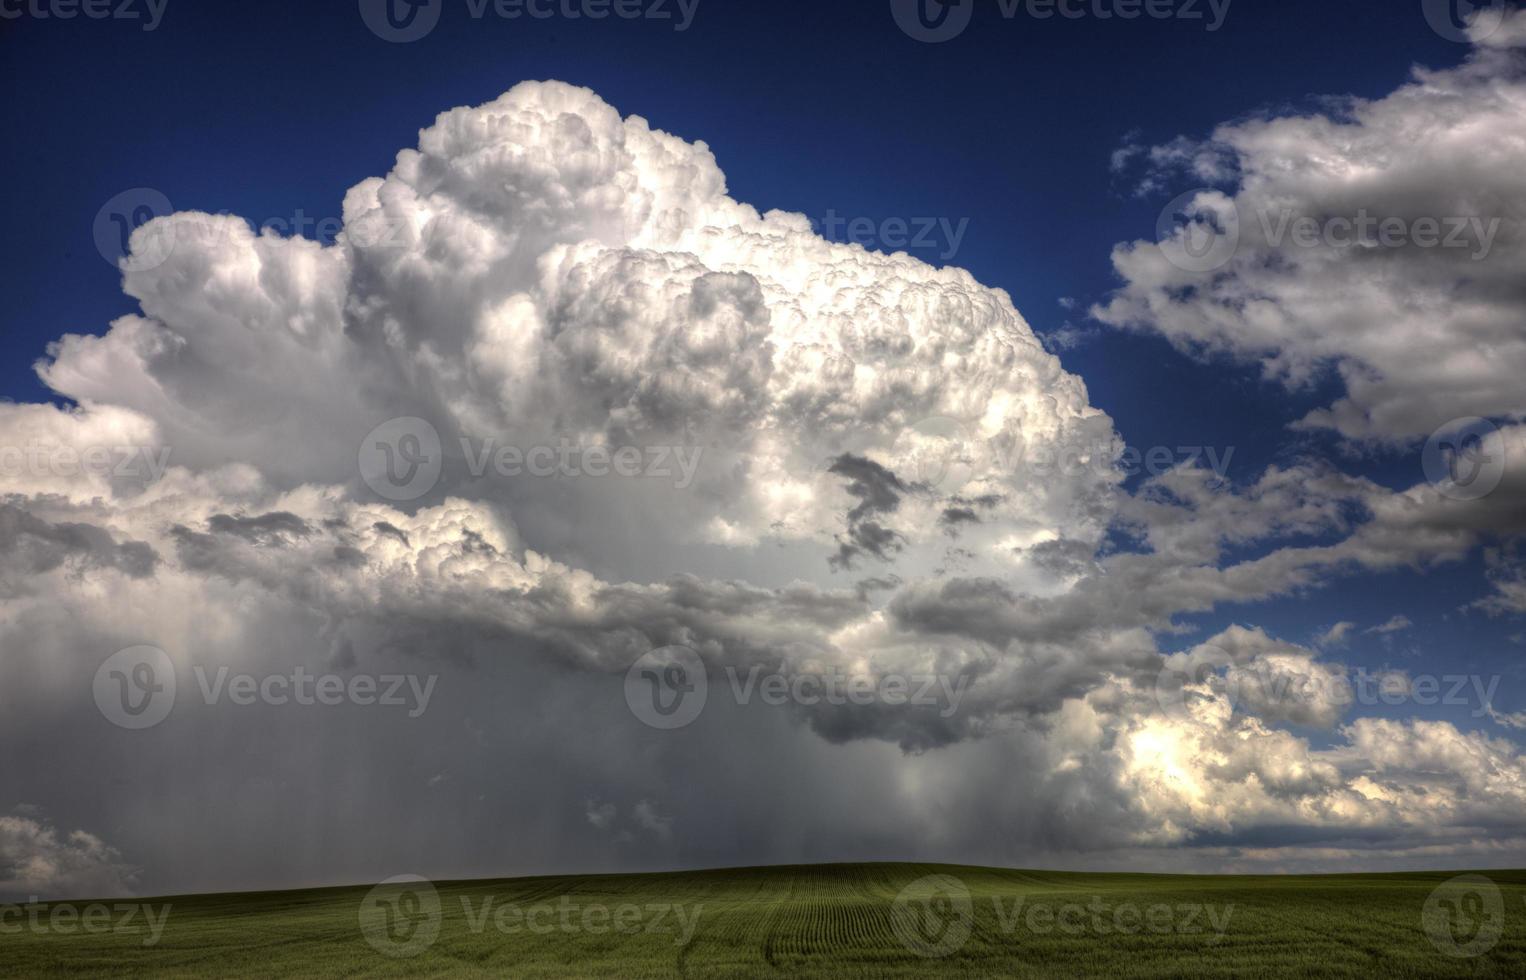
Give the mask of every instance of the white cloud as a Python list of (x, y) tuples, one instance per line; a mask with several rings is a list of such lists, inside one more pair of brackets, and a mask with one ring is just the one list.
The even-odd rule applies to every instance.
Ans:
[(606, 803), (596, 805), (591, 801), (589, 801), (586, 816), (590, 824), (601, 830), (607, 830), (611, 828), (617, 815), (616, 807), (612, 804)]
[(19, 899), (74, 897), (110, 898), (132, 894), (136, 870), (124, 863), (116, 850), (97, 837), (83, 830), (62, 833), (30, 808), (24, 807), (8, 815), (0, 815), (0, 895)]
[(1351, 632), (1356, 626), (1355, 622), (1341, 621), (1334, 624), (1319, 634), (1314, 641), (1316, 646), (1322, 649), (1344, 645)]
[[(1099, 540), (1105, 517), (1098, 507), (1115, 479), (1104, 465), (1070, 479), (1036, 478), (1006, 464), (1013, 444), (1034, 453), (1113, 452), (1111, 420), (1088, 404), (1084, 385), (1045, 351), (1004, 292), (980, 286), (965, 272), (822, 240), (802, 215), (758, 212), (730, 198), (710, 151), (621, 116), (590, 91), (550, 82), (521, 85), (494, 102), (444, 113), (387, 177), (360, 182), (345, 198), (346, 232), (334, 247), (254, 232), (237, 218), (181, 214), (137, 229), (123, 282), (144, 313), (119, 319), (105, 337), (65, 336), (40, 374), (58, 392), (86, 403), (128, 408), (151, 420), (177, 462), (199, 472), (234, 463), (252, 465), (278, 489), (309, 483), (358, 485), (353, 461), (365, 433), (390, 416), (423, 416), (439, 429), (450, 458), (440, 496), (472, 483), (459, 443), (699, 446), (705, 455), (691, 494), (627, 481), (516, 481), (489, 488), (538, 548), (576, 554), (602, 574), (651, 582), (674, 570), (673, 544), (699, 548), (777, 542), (819, 550), (823, 557), (852, 535), (846, 481), (829, 463), (847, 453), (905, 471), (910, 427), (929, 416), (956, 419), (978, 453), (965, 494), (1001, 499), (964, 532), (966, 554), (1004, 575), (1015, 570), (1012, 552), (983, 546), (1019, 533)], [(907, 493), (871, 521), (907, 562), (928, 570), (945, 562), (950, 542), (937, 523), (950, 495), (935, 488)], [(354, 228), (398, 229), (390, 235), (354, 235)], [(629, 554), (617, 559), (612, 538), (626, 539)]]
[(1488, 578), (1494, 592), (1471, 604), (1491, 615), (1515, 615), (1526, 614), (1526, 564), (1518, 554), (1518, 547), (1513, 546), (1505, 549), (1490, 549), (1486, 551), (1486, 561), (1489, 569)]
[(1402, 614), (1396, 614), (1387, 621), (1364, 630), (1363, 633), (1386, 635), (1404, 631), (1413, 627), (1412, 621), (1406, 616)]
[[(1515, 11), (1460, 68), (1438, 71), (1417, 69), (1412, 80), (1381, 99), (1346, 99), (1338, 108), (1315, 114), (1259, 117), (1220, 126), (1206, 142), (1177, 141), (1151, 151), (1147, 188), (1156, 189), (1176, 170), (1196, 184), (1228, 182), (1234, 191), (1199, 194), (1199, 208), (1238, 215), (1238, 247), (1222, 266), (1201, 273), (1177, 267), (1155, 243), (1138, 241), (1115, 248), (1112, 262), (1125, 285), (1092, 313), (1114, 326), (1158, 332), (1183, 349), (1259, 362), (1267, 377), (1298, 389), (1333, 370), (1344, 385), (1345, 397), (1306, 416), (1303, 426), (1333, 429), (1353, 440), (1400, 441), (1422, 439), (1452, 419), (1471, 416), (1519, 418), (1525, 412), (1519, 380), (1526, 371), (1526, 304), (1518, 286), (1526, 266), (1522, 203), (1526, 199), (1526, 11)], [(1298, 222), (1311, 222), (1319, 231), (1301, 237)], [(1387, 220), (1404, 233), (1388, 234), (1376, 223)], [(1350, 223), (1366, 219), (1375, 223), (1363, 232)], [(1439, 223), (1442, 241), (1434, 241), (1430, 223)], [(1230, 160), (1227, 169), (1203, 161)], [(1200, 220), (1193, 234), (1206, 235)]]
[[(0, 737), (29, 737), (81, 781), (110, 780), (128, 854), (148, 853), (161, 887), (250, 885), (251, 875), (370, 875), (401, 836), (476, 874), (470, 828), (517, 839), (514, 861), (590, 861), (631, 840), (700, 863), (965, 847), (978, 827), (1012, 827), (1001, 853), (1134, 847), (1292, 824), (1334, 829), (1342, 819), (1415, 837), (1427, 811), (1436, 822), (1426, 846), (1515, 795), (1482, 769), (1518, 766), (1507, 745), (1453, 731), (1452, 769), (1417, 796), (1386, 777), (1357, 718), (1323, 751), (1277, 725), (1339, 726), (1346, 706), (1324, 696), (1289, 704), (1277, 691), (1330, 680), (1340, 667), (1249, 627), (1213, 638), (1235, 703), (1207, 684), (1184, 713), (1161, 710), (1154, 684), (1165, 663), (1155, 641), (1185, 614), (1300, 592), (1346, 575), (1455, 560), (1523, 520), (1506, 501), (1526, 477), (1526, 453), (1512, 452), (1500, 495), (1453, 502), (1425, 483), (1400, 492), (1301, 461), (1232, 488), (1201, 466), (1178, 467), (1123, 495), (1112, 422), (1039, 343), (1007, 297), (963, 272), (823, 241), (800, 215), (758, 212), (730, 198), (710, 151), (624, 117), (585, 89), (541, 82), (439, 117), (387, 176), (360, 182), (345, 198), (346, 231), (333, 246), (251, 232), (239, 219), (182, 214), (138, 229), (123, 283), (142, 308), (100, 337), (65, 336), (39, 372), (79, 408), (0, 404), (0, 446), (44, 446), (43, 464), (23, 457), (0, 503), (0, 636), (17, 661)], [(80, 693), (107, 653), (150, 641), (174, 660), (254, 671), (317, 661), (445, 672), (433, 712), (409, 729), (373, 713), (303, 724), (260, 710), (238, 718), (176, 705), (174, 739), (83, 745), (105, 725)], [(857, 678), (926, 673), (969, 685), (957, 710), (817, 705), (764, 714), (713, 702), (691, 731), (652, 743), (612, 690), (636, 656), (667, 643), (692, 646), (715, 671), (761, 665), (797, 674), (830, 667)], [(473, 476), (460, 443), (699, 446), (705, 453), (692, 487), (647, 480)], [(411, 504), (377, 501), (356, 470), (363, 436), (397, 415), (430, 419), (449, 450), (439, 487)], [(307, 814), (251, 806), (251, 802), (325, 792), (344, 840), (318, 854), (272, 851), (272, 835), (307, 833)], [(55, 465), (98, 446), (126, 446), (157, 467), (132, 475)], [(158, 815), (172, 805), (209, 816), (197, 832), (166, 842)], [(923, 468), (931, 451), (960, 477), (940, 484)], [(1470, 787), (1466, 805), (1445, 800), (1441, 786), (1459, 779)], [(1110, 526), (1134, 546), (1102, 551)], [(1057, 457), (1079, 466), (1019, 465)]]
[(661, 815), (654, 803), (649, 800), (640, 800), (633, 809), (632, 817), (639, 828), (665, 840), (671, 838), (673, 818)]

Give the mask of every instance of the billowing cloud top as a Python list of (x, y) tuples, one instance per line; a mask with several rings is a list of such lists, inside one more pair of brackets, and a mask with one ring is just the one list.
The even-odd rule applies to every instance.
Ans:
[[(366, 432), (388, 418), (418, 415), (438, 428), (449, 451), (462, 444), (694, 447), (703, 453), (687, 493), (584, 481), (551, 489), (532, 481), (506, 488), (515, 513), (544, 524), (545, 545), (593, 551), (611, 534), (655, 550), (672, 541), (750, 546), (767, 539), (840, 549), (844, 566), (906, 548), (935, 564), (946, 551), (938, 520), (950, 496), (902, 471), (886, 497), (858, 509), (850, 456), (891, 467), (946, 435), (916, 427), (927, 419), (949, 419), (989, 452), (967, 462), (965, 493), (992, 501), (970, 531), (1006, 545), (991, 561), (1010, 568), (1020, 547), (1057, 536), (1096, 541), (1109, 479), (1110, 421), (1087, 403), (1085, 386), (1041, 348), (1005, 293), (980, 286), (965, 272), (827, 242), (799, 215), (758, 212), (725, 196), (725, 179), (709, 151), (622, 116), (587, 89), (527, 82), (487, 105), (443, 113), (386, 178), (365, 180), (345, 196), (345, 233), (334, 246), (252, 232), (239, 218), (185, 213), (138, 229), (124, 267), (125, 287), (143, 306), (143, 316), (123, 318), (103, 337), (66, 336), (41, 374), (56, 391), (87, 404), (125, 407), (153, 420), (176, 462), (196, 470), (249, 463), (277, 487), (357, 481), (353, 460)], [(1084, 482), (1031, 478), (1004, 465), (1014, 447), (1057, 456), (1072, 449), (1101, 457)], [(471, 467), (449, 466), (440, 494), (463, 487)], [(637, 579), (667, 575), (628, 561), (614, 573)]]

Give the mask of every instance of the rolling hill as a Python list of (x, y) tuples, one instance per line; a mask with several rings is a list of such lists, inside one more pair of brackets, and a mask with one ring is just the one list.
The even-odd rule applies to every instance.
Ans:
[(302, 977), (745, 977), (779, 975), (834, 978), (920, 976), (1011, 977), (1111, 976), (1116, 977), (1519, 977), (1526, 974), (1526, 871), (1315, 876), (1177, 876), (1070, 873), (920, 864), (856, 864), (771, 867), (679, 873), (527, 878), (430, 883), (404, 879), (367, 887), (0, 907), (0, 974), (9, 977), (253, 977), (277, 974)]

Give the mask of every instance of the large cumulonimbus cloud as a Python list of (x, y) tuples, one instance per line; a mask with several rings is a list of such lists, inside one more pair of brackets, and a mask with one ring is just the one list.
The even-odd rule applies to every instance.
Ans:
[(758, 212), (725, 196), (725, 180), (709, 152), (620, 115), (589, 91), (547, 83), (521, 86), (493, 103), (443, 114), (386, 178), (363, 181), (345, 197), (346, 232), (335, 246), (253, 232), (238, 218), (180, 214), (136, 231), (123, 282), (144, 313), (121, 319), (105, 337), (65, 337), (41, 372), (50, 387), (83, 403), (127, 407), (153, 420), (177, 463), (200, 471), (238, 462), (254, 466), (274, 488), (356, 482), (354, 459), (365, 433), (387, 418), (414, 415), (430, 420), (454, 455), (435, 500), (470, 480), (459, 443), (695, 446), (703, 462), (688, 493), (631, 481), (517, 481), (497, 488), (533, 545), (580, 550), (624, 579), (661, 579), (663, 562), (610, 561), (610, 537), (662, 552), (677, 544), (751, 546), (764, 541), (838, 549), (855, 567), (903, 551), (934, 564), (945, 560), (947, 536), (935, 530), (949, 499), (905, 472), (891, 500), (859, 508), (839, 459), (915, 457), (922, 420), (947, 416), (978, 437), (970, 444), (1101, 454), (1075, 481), (1027, 479), (993, 456), (977, 460), (964, 492), (1001, 501), (966, 529), (999, 569), (1020, 564), (1017, 549), (1058, 536), (1095, 542), (1104, 520), (1111, 422), (1088, 404), (1084, 385), (1041, 348), (1004, 293), (978, 285), (967, 273), (826, 242), (798, 215)]
[[(1201, 466), (1182, 466), (1123, 493), (1113, 424), (1034, 336), (1007, 296), (962, 272), (820, 239), (801, 215), (757, 211), (730, 198), (710, 151), (620, 114), (591, 91), (552, 82), (522, 84), (491, 103), (444, 112), (386, 176), (359, 182), (344, 199), (345, 229), (331, 245), (254, 230), (238, 217), (179, 213), (138, 228), (122, 266), (125, 289), (142, 307), (100, 336), (63, 336), (38, 371), (73, 407), (0, 404), (0, 444), (24, 448), (0, 506), (0, 631), (9, 679), (0, 735), (38, 747), (13, 780), (16, 799), (103, 834), (156, 889), (323, 881), (395, 873), (399, 853), (442, 874), (885, 856), (998, 860), (1185, 844), (1295, 825), (1345, 841), (1354, 825), (1371, 847), (1474, 846), (1465, 829), (1518, 814), (1526, 775), (1511, 743), (1443, 723), (1375, 722), (1328, 698), (1293, 706), (1205, 681), (1161, 695), (1161, 671), (1206, 662), (1233, 686), (1244, 676), (1328, 680), (1340, 667), (1255, 629), (1232, 631), (1168, 662), (1154, 640), (1179, 614), (1303, 591), (1344, 575), (1455, 560), (1524, 522), (1500, 497), (1457, 502), (1425, 482), (1400, 493), (1305, 462), (1229, 487)], [(112, 730), (90, 701), (92, 672), (112, 650), (144, 642), (163, 648), (179, 668), (392, 670), (439, 673), (439, 692), (424, 715), (190, 704), (148, 733)], [(654, 733), (629, 715), (618, 682), (635, 658), (670, 643), (695, 649), (723, 691), (727, 672), (782, 668), (787, 675), (938, 675), (959, 704), (794, 704), (785, 711), (713, 701), (691, 730)], [(441, 441), (441, 476), (412, 500), (378, 493), (356, 463), (370, 432), (398, 418), (425, 420)], [(533, 476), (480, 466), (501, 447), (635, 448), (694, 463), (680, 475)], [(1497, 434), (1512, 493), (1526, 481), (1521, 429)], [(63, 465), (127, 446), (135, 466)], [(76, 839), (103, 868), (127, 868), (105, 844)], [(1386, 747), (1407, 739), (1431, 746), (1424, 767)], [(1503, 571), (1479, 602), (1509, 605), (1513, 587)], [(1288, 725), (1324, 728), (1338, 746), (1317, 749)], [(1109, 528), (1135, 546), (1104, 549)]]

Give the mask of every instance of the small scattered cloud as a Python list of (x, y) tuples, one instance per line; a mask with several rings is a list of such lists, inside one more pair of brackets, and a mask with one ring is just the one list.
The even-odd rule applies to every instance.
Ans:
[(1336, 648), (1345, 645), (1356, 624), (1349, 621), (1339, 621), (1317, 635), (1314, 641), (1315, 646), (1322, 649)]
[(1385, 622), (1363, 630), (1365, 634), (1389, 635), (1413, 628), (1413, 623), (1406, 615), (1396, 614)]
[(131, 895), (138, 870), (124, 862), (118, 851), (96, 836), (83, 830), (61, 831), (46, 820), (37, 807), (24, 805), (0, 817), (0, 896), (11, 898), (107, 898)]

